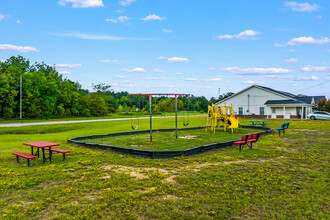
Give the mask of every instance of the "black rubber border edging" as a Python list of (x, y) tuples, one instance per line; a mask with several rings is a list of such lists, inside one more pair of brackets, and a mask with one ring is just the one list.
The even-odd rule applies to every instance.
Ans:
[[(170, 158), (182, 156), (188, 156), (198, 154), (220, 148), (232, 146), (234, 142), (239, 140), (235, 140), (219, 143), (214, 143), (206, 145), (199, 146), (185, 150), (177, 151), (156, 151), (144, 150), (128, 148), (120, 147), (112, 145), (108, 145), (93, 143), (89, 143), (78, 140), (87, 139), (93, 139), (109, 137), (130, 135), (139, 134), (149, 133), (151, 130), (146, 130), (144, 131), (124, 132), (120, 133), (116, 133), (104, 135), (97, 135), (78, 137), (72, 138), (67, 140), (67, 142), (73, 144), (93, 149), (97, 149), (115, 152), (118, 153), (126, 154), (154, 159)], [(262, 135), (267, 135), (273, 133), (273, 129), (265, 127), (247, 126), (240, 126), (243, 128), (258, 129), (263, 130)], [(174, 129), (160, 129), (156, 130), (153, 130), (153, 132), (171, 132), (176, 130)], [(190, 130), (205, 129), (205, 127), (195, 127), (193, 128), (189, 128), (177, 129), (180, 130)]]

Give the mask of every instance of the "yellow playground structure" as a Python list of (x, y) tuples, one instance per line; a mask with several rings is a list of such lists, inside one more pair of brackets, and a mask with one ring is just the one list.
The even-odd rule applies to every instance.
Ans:
[(206, 131), (209, 130), (214, 132), (215, 134), (216, 127), (220, 129), (220, 121), (224, 122), (223, 123), (223, 128), (225, 132), (228, 128), (231, 129), (232, 134), (234, 129), (238, 131), (239, 125), (239, 119), (235, 119), (235, 113), (232, 107), (232, 103), (231, 106), (226, 106), (226, 104), (225, 103), (223, 107), (219, 105), (221, 104), (217, 105), (208, 106), (208, 111), (206, 127)]

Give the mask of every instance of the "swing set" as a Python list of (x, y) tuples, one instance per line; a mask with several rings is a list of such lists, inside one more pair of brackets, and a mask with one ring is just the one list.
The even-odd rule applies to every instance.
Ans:
[[(133, 113), (131, 116), (131, 126), (132, 130), (137, 130), (139, 128), (139, 124), (140, 120), (137, 113), (140, 111), (140, 113), (142, 108), (143, 110), (143, 106), (141, 109), (141, 96), (139, 96), (138, 107), (134, 110), (136, 111), (136, 115), (133, 120)], [(133, 96), (131, 101), (132, 107), (133, 105)], [(135, 124), (134, 121), (137, 121)]]
[[(177, 97), (180, 96), (190, 96), (190, 94), (178, 94), (170, 93), (172, 94), (148, 93), (140, 93), (138, 94), (128, 94), (131, 96), (138, 96), (140, 97), (139, 101), (139, 105), (141, 104), (140, 102), (141, 96), (149, 96), (149, 108), (150, 126), (150, 142), (152, 142), (152, 96), (174, 96), (175, 98), (175, 117), (176, 135), (176, 140), (178, 137), (177, 118)], [(139, 119), (136, 115), (137, 122), (135, 125), (133, 122), (133, 115), (131, 118), (131, 127), (133, 130), (137, 130), (139, 127)], [(188, 115), (188, 117), (185, 121), (185, 117), (183, 117), (183, 126), (187, 126), (189, 125), (189, 113), (185, 113)], [(189, 104), (188, 107), (189, 109)]]

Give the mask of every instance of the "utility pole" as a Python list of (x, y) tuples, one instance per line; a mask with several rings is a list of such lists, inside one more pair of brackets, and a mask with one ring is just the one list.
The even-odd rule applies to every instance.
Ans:
[(218, 97), (220, 100), (220, 88), (218, 88)]
[(20, 76), (20, 123), (22, 123), (22, 73)]

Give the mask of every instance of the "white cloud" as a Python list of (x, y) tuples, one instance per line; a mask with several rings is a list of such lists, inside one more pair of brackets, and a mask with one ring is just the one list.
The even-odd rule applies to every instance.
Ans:
[(296, 63), (299, 61), (297, 59), (293, 58), (289, 59), (284, 59), (284, 62), (289, 63)]
[(283, 74), (292, 72), (292, 71), (288, 69), (278, 68), (248, 68), (242, 69), (238, 67), (228, 67), (220, 70), (222, 70), (222, 71), (239, 74), (255, 75), (272, 74)]
[(16, 20), (16, 23), (19, 24), (22, 22), (20, 20)]
[(134, 84), (129, 84), (125, 86), (129, 87), (136, 87), (136, 85)]
[(247, 30), (245, 31), (244, 31), (240, 33), (237, 35), (236, 36), (237, 38), (242, 39), (246, 39), (248, 37), (255, 36), (261, 33), (256, 31), (251, 30)]
[(59, 0), (57, 3), (61, 6), (66, 6), (66, 4), (72, 4), (72, 7), (75, 8), (82, 8), (99, 7), (104, 7), (102, 0)]
[(183, 75), (185, 73), (177, 72), (176, 75)]
[(286, 47), (286, 45), (285, 44), (275, 43), (275, 45), (273, 46), (278, 47)]
[(285, 1), (284, 6), (289, 8), (293, 11), (303, 12), (307, 12), (318, 11), (321, 7), (314, 3), (315, 4), (311, 4), (307, 2), (303, 3), (291, 2), (286, 2)]
[(325, 77), (326, 80), (330, 80), (330, 77)]
[(82, 67), (82, 64), (55, 64), (55, 67), (58, 68), (73, 69), (77, 69)]
[(69, 37), (81, 39), (90, 40), (101, 40), (112, 41), (131, 40), (155, 40), (151, 38), (140, 38), (124, 37), (107, 35), (99, 34), (80, 33), (78, 32), (70, 32), (68, 33), (49, 33), (52, 35), (62, 37)]
[(215, 82), (220, 81), (223, 79), (219, 77), (215, 77), (217, 78), (213, 78), (205, 80), (207, 82)]
[(173, 58), (168, 58), (168, 62), (177, 63), (182, 63), (189, 62), (189, 59), (187, 58), (175, 57), (171, 57)]
[(112, 83), (111, 86), (118, 86), (118, 83)]
[(274, 79), (293, 79), (294, 77), (293, 76), (289, 76), (277, 75), (269, 75), (266, 77)]
[(187, 78), (184, 80), (189, 81), (197, 81), (199, 79), (195, 78)]
[(304, 77), (297, 77), (293, 80), (300, 81), (305, 81), (316, 80), (320, 79), (316, 76), (307, 76), (309, 77), (306, 76)]
[(157, 60), (169, 59), (167, 58), (169, 57), (159, 56), (161, 57), (157, 57)]
[(173, 31), (170, 29), (163, 29), (162, 31), (167, 33), (171, 33)]
[(299, 77), (289, 76), (273, 75), (269, 75), (266, 77), (274, 79), (286, 79), (296, 81), (304, 81), (317, 80), (320, 78), (316, 76), (305, 76)]
[(310, 65), (308, 65), (303, 67), (302, 66), (301, 71), (306, 72), (330, 72), (330, 67), (325, 66), (321, 67)]
[(133, 69), (122, 69), (122, 71), (129, 72), (134, 72), (143, 73), (147, 71), (145, 69), (140, 67), (137, 67)]
[(114, 59), (115, 60), (111, 60), (105, 59), (107, 60), (102, 60), (99, 62), (106, 63), (118, 63), (118, 60)]
[(163, 20), (166, 18), (162, 18), (154, 14), (150, 15), (148, 15), (148, 16), (144, 18), (140, 18), (140, 20), (145, 21), (150, 21), (159, 20)]
[(62, 75), (68, 75), (72, 73), (68, 71), (67, 71), (59, 71), (58, 73)]
[(328, 49), (327, 52), (330, 52), (330, 49)]
[(109, 18), (105, 19), (105, 21), (113, 23), (118, 23), (118, 20), (116, 19), (112, 19)]
[(217, 68), (213, 67), (210, 67), (207, 69), (211, 70), (215, 70)]
[(322, 19), (322, 16), (320, 15), (315, 17), (318, 19)]
[(298, 38), (294, 38), (287, 42), (288, 45), (306, 44), (321, 44), (319, 45), (323, 44), (330, 43), (330, 39), (327, 37), (322, 37), (319, 39), (315, 39), (312, 37), (300, 37)]
[(179, 86), (175, 85), (167, 85), (167, 87), (172, 88), (177, 88)]
[(120, 1), (120, 5), (124, 6), (128, 6), (132, 4), (132, 3), (136, 1), (137, 0), (123, 0), (125, 1)]
[(165, 73), (166, 71), (167, 70), (163, 70), (156, 68), (153, 70), (155, 73)]
[(114, 75), (113, 77), (121, 79), (127, 78), (125, 76), (121, 75)]
[(16, 52), (21, 53), (25, 53), (40, 52), (37, 49), (29, 46), (17, 46), (9, 44), (0, 44), (0, 51)]
[(123, 13), (125, 11), (123, 10), (118, 9), (114, 12), (119, 13)]
[(226, 39), (230, 39), (234, 38), (243, 39), (247, 39), (247, 38), (255, 36), (260, 34), (260, 32), (252, 30), (246, 30), (236, 35), (227, 35), (229, 34), (224, 35), (220, 35), (214, 38), (219, 40)]
[(147, 77), (146, 80), (160, 80), (162, 78), (158, 77)]
[(116, 19), (113, 19), (109, 18), (105, 19), (105, 21), (113, 23), (118, 23), (118, 21), (122, 23), (124, 23), (129, 20), (130, 20), (132, 19), (126, 16), (121, 16)]
[(265, 82), (263, 81), (258, 81), (260, 82), (250, 80), (249, 81), (245, 81), (242, 83), (247, 84), (265, 84)]
[(119, 19), (118, 20), (123, 23), (129, 20), (130, 20), (132, 19), (126, 16), (121, 16), (117, 18)]
[(220, 35), (215, 38), (220, 40), (223, 39), (230, 39), (235, 37), (232, 35)]
[(255, 82), (253, 81), (245, 81), (242, 83), (247, 84), (255, 84)]
[(0, 21), (4, 19), (6, 17), (4, 15), (0, 13)]
[(295, 52), (297, 51), (293, 49), (289, 49), (291, 50), (288, 50), (288, 52)]

